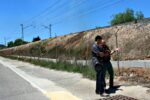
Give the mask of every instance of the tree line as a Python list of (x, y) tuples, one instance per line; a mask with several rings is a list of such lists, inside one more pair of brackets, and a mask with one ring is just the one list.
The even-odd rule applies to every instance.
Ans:
[[(136, 24), (138, 20), (140, 20), (144, 19), (144, 14), (140, 11), (136, 11), (136, 12), (133, 10), (129, 8), (128, 7), (125, 11), (114, 15), (113, 16), (112, 20), (110, 22), (112, 26), (115, 25), (122, 24), (128, 22), (135, 21)], [(13, 41), (8, 42), (7, 47), (12, 47), (21, 45), (29, 43), (30, 42), (25, 41), (21, 39), (16, 39), (13, 43)], [(33, 42), (40, 41), (41, 40), (39, 36), (38, 37), (34, 37), (32, 41)]]
[(136, 24), (138, 20), (140, 20), (144, 19), (144, 14), (140, 11), (136, 11), (136, 12), (133, 10), (129, 8), (127, 9), (123, 12), (113, 15), (113, 17), (111, 21), (111, 25), (115, 25), (124, 23), (128, 22), (135, 21)]
[[(7, 47), (12, 47), (21, 45), (29, 43), (29, 42), (23, 40), (19, 38), (19, 39), (14, 40), (16, 41), (12, 41), (8, 42)], [(41, 40), (39, 36), (38, 37), (34, 37), (32, 41), (33, 42), (40, 41)]]

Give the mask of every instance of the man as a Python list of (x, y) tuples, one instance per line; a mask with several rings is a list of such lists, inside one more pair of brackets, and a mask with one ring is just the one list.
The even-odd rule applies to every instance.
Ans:
[(92, 47), (92, 60), (96, 73), (96, 91), (95, 89), (96, 94), (98, 94), (103, 95), (105, 86), (105, 75), (104, 77), (105, 72), (103, 64), (103, 60), (104, 54), (102, 46), (102, 37), (98, 35), (98, 36), (95, 37), (95, 42)]
[[(105, 70), (105, 75), (107, 70), (108, 74), (109, 74), (109, 87), (110, 89), (114, 87), (114, 71), (112, 65), (110, 61), (111, 59), (111, 55), (120, 49), (117, 48), (113, 51), (112, 52), (106, 44), (104, 40), (102, 40), (102, 44), (104, 45), (102, 45), (104, 53), (103, 62)], [(106, 87), (106, 82), (105, 85)]]

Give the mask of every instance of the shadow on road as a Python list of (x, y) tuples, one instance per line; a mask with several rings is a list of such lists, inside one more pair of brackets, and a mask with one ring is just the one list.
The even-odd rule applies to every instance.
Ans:
[(116, 93), (116, 91), (121, 90), (122, 92), (122, 89), (118, 89), (122, 86), (121, 85), (117, 85), (112, 88), (108, 88), (106, 91), (107, 95), (108, 94)]
[(97, 100), (120, 100), (118, 99), (111, 99), (110, 93), (111, 94), (113, 94), (117, 92), (115, 91), (121, 90), (122, 92), (122, 89), (118, 89), (122, 86), (121, 85), (117, 85), (112, 88), (109, 88), (105, 90), (105, 91), (107, 95), (105, 96), (100, 96), (104, 98), (100, 99)]

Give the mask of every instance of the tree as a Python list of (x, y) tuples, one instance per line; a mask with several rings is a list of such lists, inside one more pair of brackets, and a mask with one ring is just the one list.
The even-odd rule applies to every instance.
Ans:
[(128, 8), (129, 9), (125, 9), (127, 10), (121, 13), (119, 13), (113, 16), (113, 19), (111, 21), (111, 25), (115, 25), (124, 23), (129, 22), (136, 20), (140, 20), (144, 18), (144, 14), (140, 11), (135, 13), (137, 14), (134, 14), (134, 11), (132, 9)]
[(8, 42), (7, 46), (8, 44), (8, 47), (13, 47), (14, 45), (13, 41), (9, 41), (11, 42)]
[(7, 46), (8, 44), (8, 47), (20, 46), (19, 45), (27, 44), (29, 42), (24, 41), (21, 39), (16, 39), (13, 43), (13, 41), (8, 42)]
[(41, 40), (39, 36), (34, 38), (33, 38), (32, 42), (39, 41)]
[(122, 13), (117, 14), (115, 15), (113, 20), (111, 21), (111, 25), (114, 25), (124, 23), (125, 19), (124, 21), (124, 14)]
[(128, 8), (125, 12), (126, 13), (122, 13), (124, 14), (124, 22), (129, 22), (134, 21), (135, 17), (134, 16), (134, 11), (133, 10)]
[(24, 41), (21, 39), (16, 39), (14, 43), (14, 46), (18, 46), (21, 45), (29, 43), (25, 41)]
[(137, 11), (135, 15), (136, 20), (140, 20), (144, 19), (144, 15), (141, 11)]

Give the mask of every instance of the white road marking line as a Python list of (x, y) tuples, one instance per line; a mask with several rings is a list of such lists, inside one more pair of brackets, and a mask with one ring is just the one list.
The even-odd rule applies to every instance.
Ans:
[(40, 91), (50, 99), (53, 100), (61, 100), (63, 99), (59, 99), (58, 95), (59, 96), (62, 98), (63, 97), (67, 97), (66, 100), (82, 100), (77, 97), (73, 95), (69, 92), (65, 90), (62, 89), (62, 91), (59, 90), (55, 91), (47, 91), (41, 88), (34, 82), (30, 80), (30, 78), (31, 76), (27, 74), (23, 71), (17, 68), (15, 68), (17, 67), (7, 62), (5, 62), (1, 60), (0, 59), (0, 63), (4, 66), (10, 69), (25, 80), (31, 84), (32, 86)]

